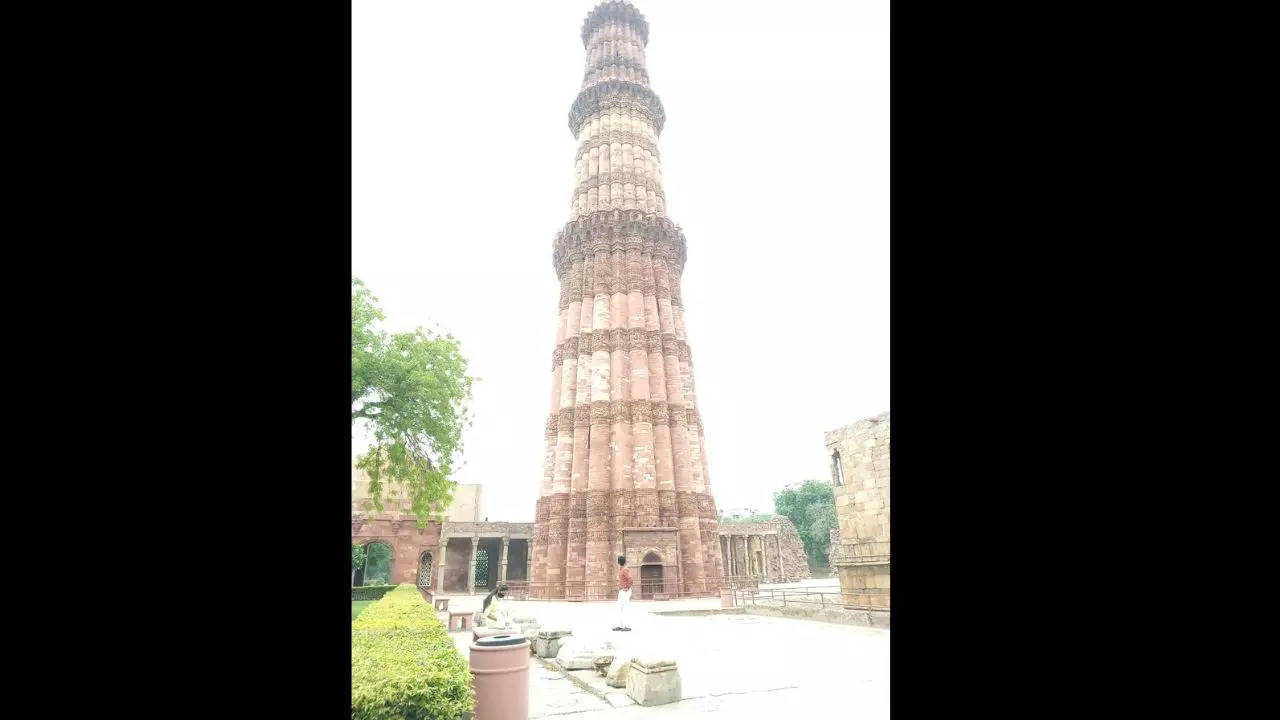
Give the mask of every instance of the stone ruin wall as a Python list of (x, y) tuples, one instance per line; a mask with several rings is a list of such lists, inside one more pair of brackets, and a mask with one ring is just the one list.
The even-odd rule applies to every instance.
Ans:
[[(842, 591), (852, 606), (889, 609), (890, 603), (890, 504), (889, 497), (890, 467), (890, 417), (888, 412), (824, 434), (827, 451), (832, 460), (832, 482), (839, 528), (832, 533), (833, 554), (832, 563), (837, 569)], [(839, 452), (839, 466), (835, 461)]]
[[(762, 535), (767, 532), (776, 532), (781, 545), (785, 576), (790, 579), (808, 579), (811, 574), (801, 539), (793, 523), (787, 518), (781, 516), (770, 522), (722, 522), (719, 527), (720, 536)], [(769, 573), (776, 575), (778, 571), (777, 553), (773, 546), (774, 539), (769, 538), (765, 539), (765, 550), (763, 554), (768, 564)], [(757, 547), (753, 543), (752, 550)], [(735, 538), (735, 542), (741, 542)]]
[(372, 542), (380, 542), (392, 550), (391, 583), (419, 584), (420, 561), (424, 553), (431, 553), (430, 567), (438, 565), (439, 551), (440, 525), (432, 520), (425, 529), (417, 527), (415, 516), (395, 513), (367, 514), (353, 512), (351, 543), (364, 546)]
[(890, 413), (878, 415), (824, 434), (828, 457), (839, 451), (844, 484), (838, 482), (833, 468), (832, 483), (838, 521), (838, 547), (847, 554), (852, 544), (869, 542), (886, 543), (890, 542), (890, 510), (889, 493), (890, 471)]

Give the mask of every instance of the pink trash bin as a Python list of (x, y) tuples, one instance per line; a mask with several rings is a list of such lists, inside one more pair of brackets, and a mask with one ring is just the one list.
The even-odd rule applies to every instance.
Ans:
[(478, 639), (470, 645), (469, 665), (472, 673), (476, 699), (475, 720), (527, 720), (529, 715), (529, 686), (530, 642), (521, 635), (503, 634)]

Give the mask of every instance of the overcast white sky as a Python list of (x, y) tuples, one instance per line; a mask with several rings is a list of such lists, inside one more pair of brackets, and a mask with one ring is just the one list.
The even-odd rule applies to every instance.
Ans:
[[(718, 0), (633, 0), (649, 21), (648, 70), (668, 115), (659, 143), (669, 216), (686, 231), (689, 255), (681, 284), (714, 496), (720, 509), (772, 511), (772, 493), (790, 483), (829, 475), (822, 433), (890, 409), (889, 332), (889, 2), (885, 0), (754, 2)], [(542, 467), (559, 287), (551, 261), (552, 237), (569, 218), (575, 143), (566, 122), (585, 67), (579, 28), (596, 0), (455, 2), (370, 0), (353, 3), (353, 185), (352, 268), (382, 302), (390, 332), (438, 325), (458, 337), (478, 382), (459, 482), (484, 484), (483, 514), (495, 521), (532, 521)], [(366, 446), (358, 432), (353, 439), (353, 457)]]

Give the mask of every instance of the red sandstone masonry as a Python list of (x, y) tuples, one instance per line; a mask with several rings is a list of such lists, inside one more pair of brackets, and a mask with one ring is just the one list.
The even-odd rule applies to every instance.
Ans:
[(678, 558), (663, 558), (664, 563), (681, 569), (685, 592), (713, 592), (723, 571), (714, 504), (707, 472), (705, 438), (697, 407), (679, 283), (685, 260), (684, 234), (666, 216), (657, 138), (666, 115), (650, 88), (643, 50), (649, 33), (642, 15), (627, 3), (609, 3), (594, 10), (582, 30), (586, 59), (582, 90), (571, 114), (571, 126), (578, 140), (572, 218), (555, 240), (553, 260), (561, 285), (545, 458), (534, 533), (533, 582), (610, 583), (614, 556), (621, 553), (623, 527), (678, 527)]

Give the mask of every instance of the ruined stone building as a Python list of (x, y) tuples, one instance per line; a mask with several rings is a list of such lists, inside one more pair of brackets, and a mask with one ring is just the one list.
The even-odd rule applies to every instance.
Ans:
[(890, 601), (890, 414), (886, 413), (825, 433), (825, 443), (831, 466), (831, 476), (838, 521), (838, 531), (832, 533), (831, 561), (838, 573), (845, 606), (889, 609)]
[(580, 34), (586, 53), (581, 89), (570, 110), (567, 124), (577, 141), (570, 218), (554, 238), (552, 260), (560, 285), (543, 474), (535, 508), (531, 595), (546, 598), (605, 599), (615, 595), (615, 556), (626, 554), (646, 581), (688, 593), (715, 593), (723, 575), (722, 556), (686, 328), (680, 281), (686, 257), (684, 232), (667, 217), (658, 140), (666, 119), (662, 103), (651, 88), (644, 57), (650, 29), (643, 15), (627, 2), (609, 1), (589, 12)]
[(352, 483), (352, 543), (367, 547), (374, 544), (385, 545), (391, 552), (390, 583), (413, 583), (437, 592), (468, 593), (487, 591), (503, 581), (528, 581), (531, 556), (532, 523), (482, 522), (482, 485), (459, 485), (454, 489), (452, 502), (442, 513), (441, 521), (430, 520), (424, 528), (419, 528), (409, 500), (402, 498), (384, 498), (383, 512), (377, 512), (369, 499), (368, 476), (353, 468)]
[(811, 577), (802, 541), (792, 522), (788, 518), (780, 516), (768, 521), (756, 522), (720, 522), (718, 530), (722, 562), (726, 577), (735, 579), (752, 578), (765, 582), (788, 582)]

